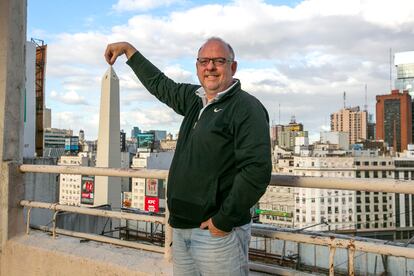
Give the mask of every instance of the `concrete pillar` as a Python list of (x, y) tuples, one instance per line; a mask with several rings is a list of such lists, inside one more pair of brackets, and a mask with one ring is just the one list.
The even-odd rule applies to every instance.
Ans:
[(3, 252), (4, 247), (8, 239), (21, 233), (23, 233), (24, 229), (22, 208), (20, 208), (18, 204), (24, 195), (24, 187), (22, 174), (18, 172), (18, 165), (21, 160), (22, 153), (23, 133), (23, 98), (25, 86), (25, 52), (26, 30), (26, 16), (27, 4), (26, 0), (0, 0), (0, 7), (0, 113), (0, 195), (0, 248)]

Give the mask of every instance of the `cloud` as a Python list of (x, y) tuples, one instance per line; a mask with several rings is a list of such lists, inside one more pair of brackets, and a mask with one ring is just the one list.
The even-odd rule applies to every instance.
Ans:
[(172, 4), (181, 3), (184, 1), (180, 0), (159, 0), (155, 1), (151, 0), (118, 0), (118, 2), (114, 5), (112, 7), (115, 11), (119, 12), (132, 11), (146, 11), (160, 7), (165, 6), (171, 6)]
[[(123, 24), (116, 25), (104, 32), (94, 31), (79, 33), (61, 33), (48, 45), (47, 76), (62, 87), (59, 91), (77, 91), (77, 97), (66, 98), (56, 92), (51, 98), (62, 102), (77, 99), (81, 105), (84, 100), (78, 95), (88, 95), (88, 100), (99, 106), (91, 95), (99, 95), (101, 78), (107, 67), (102, 55), (108, 42), (129, 41), (168, 76), (180, 82), (197, 82), (194, 70), (194, 59), (201, 43), (210, 36), (220, 36), (233, 45), (240, 66), (236, 76), (241, 79), (243, 88), (261, 100), (268, 110), (272, 120), (278, 120), (279, 103), (281, 107), (282, 123), (287, 123), (293, 114), (309, 131), (319, 131), (323, 125), (329, 125), (329, 114), (343, 107), (342, 95), (345, 90), (347, 94), (347, 105), (365, 105), (364, 86), (368, 84), (368, 109), (373, 114), (375, 106), (375, 95), (389, 93), (389, 51), (400, 51), (413, 50), (412, 35), (414, 31), (414, 5), (408, 0), (383, 1), (365, 0), (311, 0), (303, 1), (292, 7), (271, 4), (257, 0), (237, 0), (222, 4), (193, 5), (190, 9), (184, 5), (172, 5), (173, 1), (120, 1), (112, 8), (118, 11), (138, 11)], [(181, 120), (165, 108), (154, 103), (158, 101), (144, 89), (122, 57), (114, 66), (120, 79), (121, 93), (121, 105), (125, 126), (136, 124), (151, 128), (178, 126)], [(168, 5), (171, 11), (161, 16), (146, 11)]]
[(65, 93), (59, 93), (53, 90), (50, 94), (51, 99), (65, 104), (74, 105), (88, 105), (88, 104), (84, 97), (79, 95), (76, 91), (69, 91)]

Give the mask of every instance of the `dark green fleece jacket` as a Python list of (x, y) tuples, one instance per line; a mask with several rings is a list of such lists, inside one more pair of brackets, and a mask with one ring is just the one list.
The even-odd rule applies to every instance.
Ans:
[(229, 232), (234, 227), (240, 226), (250, 222), (251, 218), (250, 209), (259, 199), (263, 195), (270, 180), (271, 172), (271, 157), (269, 129), (267, 112), (261, 103), (254, 97), (242, 90), (239, 82), (235, 85), (217, 101), (207, 106), (199, 118), (200, 111), (203, 107), (202, 99), (194, 93), (200, 86), (196, 85), (177, 83), (167, 77), (137, 51), (127, 62), (148, 91), (170, 107), (176, 112), (184, 117), (180, 130), (176, 149), (169, 173), (167, 193), (167, 202), (170, 213), (169, 223), (174, 228), (192, 228), (199, 227), (202, 222), (212, 218), (214, 225), (221, 230)]

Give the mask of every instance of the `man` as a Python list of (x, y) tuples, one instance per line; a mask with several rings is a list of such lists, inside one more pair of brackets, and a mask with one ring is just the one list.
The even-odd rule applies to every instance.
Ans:
[(176, 83), (161, 72), (130, 44), (125, 42), (109, 44), (105, 53), (106, 61), (112, 66), (118, 56), (125, 54), (128, 59), (127, 63), (150, 93), (184, 117), (180, 130), (176, 150), (169, 173), (167, 195), (170, 214), (169, 224), (173, 227), (173, 261), (174, 275), (248, 275), (248, 253), (251, 219), (250, 209), (259, 199), (265, 191), (270, 179), (271, 170), (270, 143), (267, 112), (258, 100), (241, 89), (240, 81), (233, 78), (237, 68), (233, 48), (220, 38), (213, 37), (207, 40), (199, 49), (196, 63), (197, 75), (201, 85)]

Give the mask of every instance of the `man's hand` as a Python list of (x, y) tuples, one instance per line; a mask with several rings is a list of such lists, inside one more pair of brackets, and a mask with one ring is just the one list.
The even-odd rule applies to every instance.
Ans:
[(108, 44), (104, 55), (106, 60), (109, 65), (113, 65), (118, 57), (124, 54), (126, 55), (127, 59), (128, 59), (137, 51), (130, 43), (126, 42), (116, 42), (118, 43), (114, 43)]
[(229, 234), (229, 232), (226, 232), (219, 229), (215, 227), (213, 223), (211, 218), (206, 221), (202, 222), (200, 226), (201, 229), (206, 229), (207, 227), (212, 236), (219, 237), (223, 237)]

